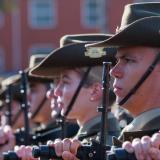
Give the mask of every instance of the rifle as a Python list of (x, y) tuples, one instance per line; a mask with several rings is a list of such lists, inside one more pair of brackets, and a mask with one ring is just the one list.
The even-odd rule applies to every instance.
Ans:
[[(33, 152), (33, 157), (36, 158), (40, 157), (40, 160), (47, 160), (51, 158), (62, 159), (62, 157), (58, 157), (55, 153), (55, 151), (53, 147), (50, 147), (46, 145), (42, 145), (39, 147), (33, 147), (32, 154)], [(81, 160), (94, 160), (95, 156), (98, 156), (96, 152), (98, 150), (98, 146), (97, 144), (93, 142), (92, 144), (83, 146), (80, 147), (77, 152), (77, 157)], [(7, 151), (9, 152), (3, 153), (3, 160), (20, 160), (22, 159), (18, 157), (16, 153), (17, 152), (11, 151)], [(106, 146), (106, 148), (104, 149), (109, 150), (110, 148), (110, 146)], [(97, 157), (97, 159), (98, 160), (99, 158)]]
[(119, 148), (114, 149), (111, 153), (110, 151), (107, 155), (107, 160), (136, 160), (135, 154), (133, 153), (131, 154), (124, 150), (125, 149)]
[(108, 115), (109, 107), (109, 92), (110, 82), (109, 84), (110, 78), (109, 74), (111, 63), (109, 62), (103, 62), (103, 66), (102, 79), (102, 89), (103, 93), (102, 102), (102, 106), (98, 108), (98, 111), (102, 113), (101, 119), (101, 123), (100, 140), (100, 153), (101, 151), (100, 158), (101, 160), (105, 160), (106, 155), (106, 151), (104, 146), (106, 145), (106, 141), (108, 134), (107, 128), (108, 130), (108, 128), (106, 120)]
[(28, 107), (29, 107), (27, 99), (27, 74), (26, 72), (21, 70), (22, 71), (19, 71), (20, 76), (21, 74), (21, 81), (20, 92), (22, 95), (22, 100), (21, 109), (23, 110), (24, 116), (24, 123), (25, 129), (24, 140), (24, 144), (27, 145), (29, 144), (29, 126), (28, 111)]
[[(52, 139), (52, 140), (60, 137), (61, 133), (61, 127), (52, 128), (47, 130), (46, 129), (42, 130), (39, 131), (41, 132), (36, 132), (35, 134), (31, 134), (29, 135), (30, 143), (36, 145), (42, 144), (46, 143), (47, 140)], [(71, 124), (67, 122), (67, 124), (66, 128), (68, 132), (67, 133), (66, 137), (70, 137), (74, 136), (77, 132), (79, 128), (78, 125), (72, 124), (71, 122)], [(25, 131), (22, 127), (21, 131), (19, 128), (15, 134), (14, 132), (16, 139), (16, 145), (20, 145), (24, 144), (24, 133), (25, 135), (24, 131)], [(16, 152), (12, 151), (7, 151), (9, 152), (4, 152), (3, 155), (3, 159), (6, 160), (17, 160), (21, 159), (17, 156)], [(73, 129), (74, 126), (74, 131)]]
[[(29, 134), (29, 138), (30, 144), (34, 145), (38, 145), (46, 143), (49, 140), (53, 140), (60, 137), (62, 130), (62, 128), (60, 127), (55, 126), (55, 127), (48, 129), (41, 130), (35, 133), (31, 133)], [(79, 128), (78, 125), (71, 123), (66, 122), (66, 128), (67, 130), (66, 137), (69, 137), (67, 138), (74, 136), (77, 132)], [(18, 129), (14, 134), (16, 138), (16, 145), (23, 145), (24, 143), (24, 137), (25, 131), (23, 127), (22, 129)]]
[(12, 85), (11, 84), (7, 86), (7, 89), (5, 95), (5, 102), (7, 106), (7, 112), (6, 110), (5, 114), (7, 118), (7, 122), (11, 127), (12, 123), (11, 116), (12, 116), (11, 112), (11, 108), (12, 96), (12, 90), (11, 92), (12, 88)]
[[(133, 152), (132, 154), (131, 154), (126, 151), (122, 148), (115, 148), (110, 152), (108, 152), (108, 159), (106, 160), (127, 160), (125, 159), (130, 160), (136, 160), (136, 158)], [(145, 135), (150, 136), (151, 136), (155, 133), (159, 131), (159, 129), (153, 129), (149, 130), (139, 131), (134, 132), (134, 135), (133, 132), (126, 132), (124, 135), (124, 140), (127, 141), (125, 140), (131, 141), (135, 138), (140, 138)]]
[[(132, 160), (136, 160), (136, 158), (134, 154), (130, 154), (123, 149), (121, 148), (115, 148), (110, 151), (111, 146), (105, 146), (104, 150), (106, 150), (107, 160), (127, 160), (125, 159)], [(87, 145), (83, 146), (81, 146), (78, 150), (77, 157), (81, 159), (82, 160), (87, 160), (85, 159), (91, 160), (95, 159), (96, 153), (98, 150), (99, 144), (98, 146), (96, 141), (91, 141), (93, 142)], [(34, 147), (32, 152), (34, 157), (41, 157), (41, 160), (45, 158), (57, 158), (57, 156), (53, 147), (50, 147), (46, 145), (42, 145), (38, 147)], [(127, 136), (126, 139), (130, 140), (130, 135), (134, 138), (138, 137), (140, 138), (145, 135), (151, 136), (155, 133), (159, 131), (159, 129), (151, 129), (153, 130), (138, 131), (136, 132), (136, 136), (133, 137), (133, 133), (131, 132), (127, 132)], [(10, 151), (9, 152), (3, 153), (4, 157), (4, 160), (20, 160), (14, 151)], [(43, 140), (43, 134), (41, 138), (40, 136), (39, 139)], [(58, 159), (61, 159), (61, 157), (58, 157)]]

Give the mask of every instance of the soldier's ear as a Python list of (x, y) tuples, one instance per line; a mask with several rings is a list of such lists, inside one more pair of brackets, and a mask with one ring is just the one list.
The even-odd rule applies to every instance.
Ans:
[(101, 99), (102, 97), (102, 87), (101, 83), (97, 83), (99, 82), (92, 84), (92, 86), (90, 86), (91, 92), (90, 100), (92, 101), (96, 101)]

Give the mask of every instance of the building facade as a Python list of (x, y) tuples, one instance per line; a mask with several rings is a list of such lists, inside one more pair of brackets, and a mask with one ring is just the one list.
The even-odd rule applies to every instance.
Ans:
[(118, 25), (120, 25), (120, 21), (123, 10), (125, 4), (131, 3), (136, 1), (130, 0), (13, 0), (14, 3), (10, 10), (5, 11), (3, 10), (0, 11), (0, 73), (11, 72), (15, 72), (28, 66), (29, 60), (30, 55), (40, 53), (48, 53), (55, 48), (59, 47), (59, 40), (63, 35), (67, 34), (90, 33), (113, 33)]

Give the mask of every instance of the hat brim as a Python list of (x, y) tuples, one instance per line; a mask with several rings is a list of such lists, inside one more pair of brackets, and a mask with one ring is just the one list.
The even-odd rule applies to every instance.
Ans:
[(18, 74), (11, 76), (5, 79), (1, 82), (2, 86), (7, 86), (19, 83), (20, 79), (20, 75)]
[(75, 44), (67, 45), (61, 48), (59, 48), (50, 53), (41, 63), (32, 69), (31, 68), (30, 74), (35, 76), (42, 77), (54, 77), (62, 71), (66, 69), (67, 68), (86, 67), (91, 66), (96, 66), (103, 65), (101, 64), (105, 61), (115, 61), (115, 57), (114, 56), (116, 52), (116, 49), (108, 49), (107, 52), (106, 56), (103, 56), (99, 58), (91, 58), (87, 56), (85, 56), (86, 49), (85, 46), (86, 43), (79, 43)]
[(152, 16), (154, 17), (149, 17), (143, 18), (132, 23), (123, 29), (119, 30), (119, 32), (114, 35), (110, 38), (104, 41), (96, 43), (86, 45), (87, 48), (92, 47), (121, 47), (134, 46), (138, 45), (147, 46), (160, 47), (160, 30), (159, 32), (160, 26), (160, 16)]

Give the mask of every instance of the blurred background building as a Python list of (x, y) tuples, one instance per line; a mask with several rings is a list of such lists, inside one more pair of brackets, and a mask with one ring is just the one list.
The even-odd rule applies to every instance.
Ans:
[(123, 11), (124, 5), (130, 3), (148, 1), (146, 0), (82, 0), (0, 0), (0, 63), (0, 75), (16, 72), (27, 67), (29, 58), (31, 55), (39, 53), (48, 53), (55, 48), (59, 47), (59, 41), (60, 37), (66, 34), (91, 33), (114, 33), (117, 26), (120, 25), (121, 16)]

